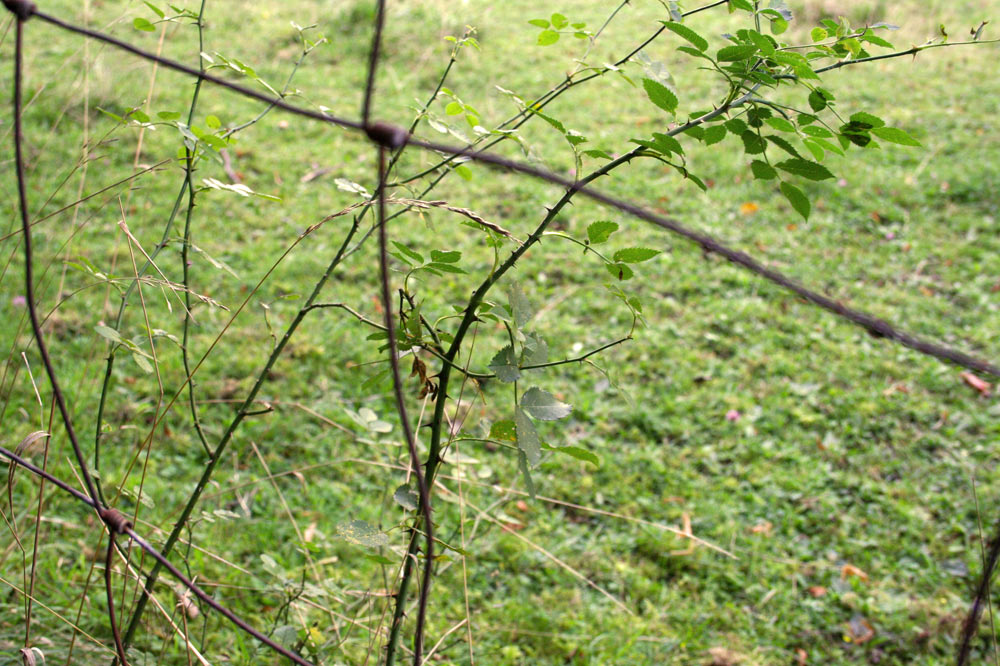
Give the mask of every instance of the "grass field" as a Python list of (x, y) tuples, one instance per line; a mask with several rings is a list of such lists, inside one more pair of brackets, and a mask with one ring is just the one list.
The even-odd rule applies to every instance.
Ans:
[[(1000, 506), (1000, 405), (994, 392), (975, 389), (955, 368), (878, 339), (686, 242), (580, 198), (551, 227), (580, 240), (597, 219), (621, 225), (606, 247), (648, 247), (661, 251), (621, 287), (641, 300), (645, 322), (626, 340), (583, 362), (529, 372), (532, 381), (574, 407), (569, 418), (537, 426), (546, 443), (596, 454), (600, 465), (552, 452), (531, 472), (537, 497), (530, 498), (511, 446), (489, 435), (492, 423), (512, 417), (511, 389), (499, 381), (453, 382), (450, 393), (467, 415), (443, 466), (434, 499), (441, 558), (431, 592), (427, 644), (439, 664), (950, 664)], [(182, 134), (165, 119), (188, 116), (193, 80), (34, 20), (26, 24), (26, 155), (39, 304), (50, 348), (88, 457), (100, 441), (99, 477), (105, 492), (155, 544), (162, 544), (207, 462), (183, 389), (183, 294), (147, 280), (132, 292), (118, 331), (138, 352), (118, 349), (100, 424), (97, 420), (112, 324), (146, 254), (163, 245), (150, 278), (182, 283), (185, 212), (170, 216), (184, 181)], [(810, 286), (910, 331), (992, 360), (1000, 358), (1000, 83), (994, 72), (1000, 44), (940, 49), (824, 74), (842, 115), (869, 110), (920, 140), (921, 149), (884, 144), (824, 161), (837, 178), (805, 186), (814, 210), (804, 222), (772, 183), (753, 179), (743, 146), (733, 139), (708, 147), (686, 140), (689, 168), (710, 186), (704, 193), (656, 160), (635, 160), (594, 185), (708, 232)], [(310, 312), (265, 378), (256, 413), (242, 421), (171, 559), (247, 620), (318, 664), (380, 664), (411, 515), (392, 498), (408, 462), (380, 339), (342, 307)], [(346, 237), (350, 215), (325, 221), (267, 273), (308, 227), (362, 200), (337, 178), (375, 191), (375, 155), (362, 136), (294, 117), (205, 84), (191, 124), (222, 131), (261, 117), (233, 137), (225, 159), (204, 159), (194, 177), (244, 185), (281, 201), (210, 188), (199, 193), (190, 220), (191, 362), (206, 356), (195, 377), (199, 420), (207, 442), (218, 443), (282, 334)], [(528, 21), (557, 11), (595, 31), (619, 3), (573, 0), (562, 3), (417, 0), (390, 3), (374, 116), (406, 126), (436, 88), (456, 37), (472, 26), (480, 48), (463, 47), (444, 85), (492, 128), (518, 111), (501, 87), (529, 100), (561, 82), (590, 44), (567, 36), (544, 48)], [(243, 62), (277, 90), (289, 79), (292, 103), (358, 118), (373, 20), (372, 2), (206, 2), (203, 48), (190, 20), (135, 29), (158, 16), (142, 2), (49, 0), (41, 8), (197, 67), (199, 49), (216, 62)], [(104, 596), (102, 528), (85, 508), (17, 470), (3, 493), (4, 537), (0, 541), (0, 663), (18, 663), (26, 632), (50, 664), (107, 664), (114, 655)], [(26, 319), (10, 111), (0, 114), (5, 225), (0, 230), (1, 445), (13, 449), (32, 431), (52, 431), (30, 453), (67, 482), (80, 483)], [(529, 329), (546, 338), (551, 360), (572, 358), (629, 335), (632, 316), (604, 285), (615, 281), (593, 254), (555, 235), (533, 248), (489, 298), (498, 303), (515, 280), (534, 306)], [(131, 664), (198, 664), (183, 636), (211, 663), (258, 664), (280, 661), (163, 578), (130, 653)], [(485, 237), (452, 212), (434, 207), (394, 219), (389, 234), (420, 254), (460, 250), (463, 273), (419, 274), (405, 282), (428, 319), (453, 332), (456, 312), (494, 264)], [(797, 16), (787, 40), (801, 44), (817, 21), (839, 8), (856, 24), (886, 20), (900, 29), (882, 34), (900, 50), (937, 36), (942, 22), (955, 41), (1000, 12), (998, 0), (787, 1)], [(611, 74), (567, 90), (545, 112), (588, 138), (585, 146), (620, 155), (673, 120), (623, 77)], [(425, 177), (392, 190), (396, 197), (447, 201), (525, 238), (562, 194), (558, 188), (468, 163), (424, 196)], [(319, 298), (381, 322), (377, 244), (369, 238), (334, 273)], [(585, 56), (590, 65), (612, 62), (649, 36), (669, 14), (659, 1), (634, 0), (619, 11)], [(718, 102), (724, 89), (664, 34), (643, 51), (674, 75), (682, 117)], [(496, 151), (571, 176), (577, 166), (565, 137), (536, 117)], [(460, 361), (481, 374), (509, 337), (501, 324), (483, 320)], [(416, 135), (453, 144), (474, 132), (443, 94), (429, 108), (429, 120), (455, 129), (448, 137), (422, 122)], [(720, 8), (687, 19), (719, 49), (722, 34), (747, 25)], [(148, 562), (133, 550), (130, 573), (119, 563), (115, 583), (125, 620)], [(388, 536), (383, 546), (352, 543), (338, 527), (362, 519)], [(426, 424), (432, 402), (413, 376), (406, 383), (412, 418)], [(986, 613), (971, 663), (1000, 663)], [(401, 179), (435, 165), (438, 156), (407, 150), (394, 173)], [(328, 39), (304, 58), (293, 21)], [(2, 87), (10, 91), (13, 35), (4, 22)], [(121, 126), (113, 117), (138, 106), (153, 126)], [(409, 661), (414, 610), (407, 615), (401, 660)], [(776, 98), (802, 108), (805, 95), (780, 91)], [(622, 70), (637, 82), (643, 69), (633, 62)], [(433, 375), (441, 362), (421, 355)]]

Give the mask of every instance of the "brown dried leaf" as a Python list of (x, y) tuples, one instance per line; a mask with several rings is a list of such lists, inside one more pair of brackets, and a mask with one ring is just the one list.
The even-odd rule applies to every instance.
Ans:
[(992, 388), (991, 384), (983, 380), (970, 372), (963, 372), (959, 375), (965, 383), (969, 386), (980, 392), (981, 395), (985, 396), (989, 396)]
[(851, 564), (844, 564), (841, 569), (841, 579), (845, 580), (850, 577), (854, 576), (859, 578), (864, 581), (870, 580), (868, 574), (859, 568)]

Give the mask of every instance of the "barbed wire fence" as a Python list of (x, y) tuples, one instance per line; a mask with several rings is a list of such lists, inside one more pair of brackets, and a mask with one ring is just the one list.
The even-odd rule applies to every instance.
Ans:
[[(414, 630), (414, 665), (421, 666), (424, 654), (424, 632), (434, 561), (434, 544), (431, 497), (434, 468), (421, 462), (405, 404), (388, 268), (387, 155), (395, 160), (405, 148), (415, 148), (446, 156), (438, 167), (460, 158), (501, 170), (522, 174), (566, 189), (563, 200), (581, 195), (692, 241), (707, 253), (718, 255), (878, 337), (978, 373), (1000, 377), (999, 366), (937, 342), (922, 339), (870, 314), (848, 306), (807, 287), (708, 234), (698, 232), (675, 219), (650, 212), (638, 204), (605, 193), (589, 185), (616, 165), (634, 157), (634, 150), (583, 179), (572, 180), (529, 164), (485, 152), (499, 139), (476, 151), (472, 145), (459, 147), (418, 139), (404, 128), (374, 119), (376, 75), (380, 60), (386, 1), (376, 0), (376, 15), (360, 121), (303, 108), (145, 50), (129, 43), (42, 12), (30, 0), (2, 0), (5, 7), (16, 17), (13, 69), (13, 138), (25, 269), (24, 290), (31, 328), (86, 492), (82, 492), (8, 448), (0, 447), (0, 456), (52, 484), (94, 510), (108, 536), (104, 573), (109, 625), (119, 665), (128, 666), (127, 649), (148, 596), (161, 569), (166, 569), (181, 585), (238, 628), (290, 662), (304, 666), (313, 664), (263, 633), (216, 600), (170, 562), (167, 556), (180, 529), (176, 526), (163, 551), (152, 546), (125, 515), (105, 502), (87, 464), (44, 337), (35, 302), (31, 229), (22, 146), (23, 37), (25, 24), (33, 18), (86, 38), (96, 40), (158, 64), (297, 116), (366, 135), (374, 148), (378, 186), (374, 197), (365, 204), (376, 206), (378, 232), (381, 297), (395, 400), (410, 459), (410, 469), (417, 479), (422, 528), (411, 531), (411, 546), (420, 534), (424, 543), (424, 566)], [(157, 562), (147, 578), (128, 633), (123, 637), (116, 618), (112, 576), (114, 554), (125, 550), (116, 538), (124, 536)], [(989, 596), (989, 582), (1000, 558), (1000, 522), (987, 552), (976, 594), (965, 621), (957, 657), (959, 666), (967, 664), (980, 616)], [(702, 124), (748, 102), (750, 92), (676, 129), (678, 133)], [(815, 70), (819, 73), (860, 62), (915, 54), (916, 48), (883, 56), (841, 62)], [(534, 236), (519, 246), (505, 266), (509, 267), (538, 239)], [(396, 637), (403, 618), (403, 601), (398, 599), (391, 635)], [(555, 88), (544, 100), (546, 104), (574, 83)], [(25, 664), (36, 663), (30, 648), (20, 651)], [(728, 3), (720, 0), (691, 11), (688, 15)], [(204, 476), (188, 506), (193, 506), (206, 484)], [(242, 417), (237, 417), (224, 439), (230, 436)], [(169, 403), (166, 412), (184, 389), (182, 385)], [(639, 46), (620, 62), (625, 62), (643, 47)], [(391, 654), (395, 649), (394, 637), (387, 646)], [(180, 527), (187, 519), (186, 512), (177, 520)], [(253, 402), (258, 384), (245, 404)], [(661, 27), (643, 46), (663, 32)], [(411, 567), (409, 553), (404, 566)]]

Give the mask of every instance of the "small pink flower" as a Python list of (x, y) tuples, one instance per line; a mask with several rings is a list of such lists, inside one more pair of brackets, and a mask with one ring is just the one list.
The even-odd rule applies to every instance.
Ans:
[(16, 307), (22, 307), (26, 306), (26, 300), (25, 296), (21, 295), (14, 295), (11, 300), (12, 305)]
[(885, 234), (885, 236), (886, 240), (894, 240), (896, 237), (895, 233), (890, 231)]
[(848, 181), (846, 179), (842, 178), (838, 180), (837, 185), (842, 188), (847, 186), (848, 185)]
[(725, 416), (726, 421), (734, 422), (740, 419), (741, 415), (737, 410), (733, 409), (728, 411)]

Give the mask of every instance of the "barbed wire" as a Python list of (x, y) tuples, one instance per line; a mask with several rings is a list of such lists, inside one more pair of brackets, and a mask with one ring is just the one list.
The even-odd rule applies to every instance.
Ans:
[[(372, 119), (376, 73), (379, 64), (385, 13), (385, 0), (376, 0), (376, 15), (360, 121), (304, 108), (150, 52), (106, 34), (42, 13), (30, 0), (3, 0), (4, 5), (16, 18), (13, 93), (15, 163), (25, 262), (25, 294), (32, 331), (87, 493), (83, 493), (10, 450), (0, 446), (0, 455), (35, 475), (49, 481), (95, 511), (109, 535), (104, 572), (109, 624), (121, 666), (128, 666), (127, 649), (119, 631), (115, 615), (111, 574), (118, 536), (126, 536), (208, 606), (268, 648), (301, 666), (313, 666), (309, 661), (260, 632), (200, 588), (136, 531), (130, 521), (119, 511), (104, 504), (82, 452), (35, 309), (31, 228), (24, 173), (22, 112), (23, 26), (32, 16), (61, 29), (109, 44), (146, 60), (214, 84), (292, 114), (365, 134), (377, 149), (377, 202), (382, 296), (396, 401), (418, 487), (424, 529), (411, 531), (411, 544), (420, 532), (425, 538), (425, 563), (414, 633), (414, 665), (421, 666), (424, 630), (433, 562), (433, 530), (429, 484), (423, 473), (403, 398), (387, 265), (386, 196), (386, 152), (413, 147), (447, 156), (441, 167), (456, 158), (466, 158), (491, 167), (526, 175), (567, 189), (564, 199), (580, 194), (694, 242), (707, 253), (715, 254), (866, 330), (870, 334), (973, 371), (1000, 377), (998, 366), (951, 347), (917, 337), (888, 322), (811, 289), (708, 234), (690, 228), (673, 218), (655, 214), (635, 203), (609, 195), (588, 184), (611, 169), (599, 170), (584, 182), (569, 179), (538, 167), (485, 152), (493, 143), (479, 150), (416, 139), (406, 129)], [(964, 665), (990, 578), (1000, 556), (1000, 524), (964, 629), (958, 663)], [(742, 97), (686, 125), (692, 128), (746, 101)], [(913, 49), (880, 57), (899, 57), (913, 53)], [(721, 5), (725, 1), (712, 3), (695, 11)], [(397, 611), (403, 605), (397, 598)]]

